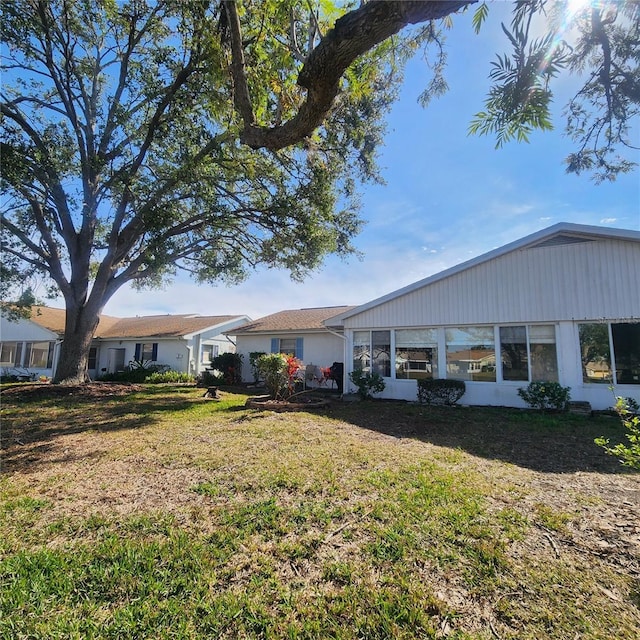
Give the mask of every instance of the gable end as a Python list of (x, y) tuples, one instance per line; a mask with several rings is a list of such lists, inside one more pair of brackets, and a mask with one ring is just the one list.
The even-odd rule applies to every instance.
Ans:
[(589, 242), (593, 242), (595, 239), (590, 238), (575, 236), (564, 234), (559, 234), (549, 238), (548, 238), (536, 244), (529, 246), (530, 249), (546, 247), (558, 246)]

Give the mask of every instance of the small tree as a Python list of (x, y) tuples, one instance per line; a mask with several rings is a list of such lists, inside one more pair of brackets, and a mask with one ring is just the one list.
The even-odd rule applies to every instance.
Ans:
[(295, 377), (301, 365), (300, 361), (295, 357), (285, 354), (276, 353), (272, 354), (264, 354), (258, 357), (256, 363), (259, 374), (264, 379), (266, 388), (273, 399), (286, 399), (292, 396), (295, 391)]
[(609, 440), (601, 436), (595, 440), (596, 444), (601, 445), (608, 454), (616, 456), (623, 465), (635, 469), (640, 470), (640, 418), (636, 412), (638, 407), (637, 402), (630, 398), (616, 397), (616, 403), (614, 408), (627, 431), (626, 437), (630, 444), (619, 443), (613, 447), (609, 446)]

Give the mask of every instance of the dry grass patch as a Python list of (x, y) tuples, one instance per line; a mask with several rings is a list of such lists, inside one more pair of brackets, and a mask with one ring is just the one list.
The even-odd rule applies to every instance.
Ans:
[(574, 638), (636, 638), (640, 629), (640, 476), (625, 471), (592, 443), (595, 436), (623, 437), (617, 421), (604, 417), (548, 416), (498, 409), (428, 409), (403, 403), (335, 403), (319, 412), (278, 414), (245, 409), (246, 394), (226, 392), (219, 403), (203, 399), (201, 390), (185, 387), (136, 387), (121, 395), (99, 391), (34, 395), (3, 392), (3, 475), (0, 481), (0, 638), (203, 638)]

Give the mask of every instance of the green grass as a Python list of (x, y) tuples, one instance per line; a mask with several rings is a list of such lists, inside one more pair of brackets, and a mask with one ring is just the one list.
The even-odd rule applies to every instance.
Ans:
[[(630, 549), (591, 554), (589, 535), (598, 536), (593, 518), (606, 508), (624, 509), (624, 494), (609, 496), (613, 489), (640, 489), (637, 474), (626, 474), (592, 442), (595, 435), (620, 436), (617, 421), (492, 409), (431, 409), (403, 403), (336, 403), (319, 413), (278, 414), (245, 409), (243, 393), (225, 393), (221, 403), (204, 400), (200, 389), (151, 387), (123, 396), (3, 397), (3, 476), (0, 480), (0, 639), (44, 638), (305, 638), (453, 638), (457, 639), (542, 638), (635, 639), (640, 629), (639, 584), (631, 569), (639, 562)], [(580, 487), (563, 485), (588, 477)]]

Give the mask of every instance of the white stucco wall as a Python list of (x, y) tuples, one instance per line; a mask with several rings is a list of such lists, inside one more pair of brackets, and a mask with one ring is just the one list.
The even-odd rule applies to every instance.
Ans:
[[(57, 338), (57, 334), (27, 319), (19, 319), (15, 321), (10, 321), (6, 318), (0, 315), (0, 342), (21, 343), (22, 357), (25, 358), (26, 348), (26, 343), (34, 343), (43, 342), (56, 344)], [(24, 374), (28, 373), (37, 376), (43, 376), (52, 377), (55, 367), (56, 357), (58, 349), (56, 348), (54, 352), (52, 367), (36, 367), (29, 365), (24, 365), (19, 367), (9, 366), (3, 363), (2, 368), (9, 374)]]
[(158, 343), (158, 349), (157, 357), (155, 364), (169, 366), (173, 371), (188, 372), (190, 357), (190, 351), (185, 341), (176, 339), (137, 339), (135, 340), (101, 340), (98, 345), (98, 358), (97, 377), (103, 375), (109, 371), (110, 365), (109, 359), (112, 354), (109, 349), (124, 349), (124, 365), (127, 366), (135, 357), (135, 344), (141, 342)]
[(253, 374), (250, 366), (249, 353), (254, 352), (271, 353), (271, 338), (278, 338), (290, 339), (303, 338), (303, 356), (302, 360), (304, 365), (312, 364), (322, 367), (329, 367), (335, 362), (344, 362), (344, 342), (342, 338), (328, 332), (319, 332), (311, 333), (298, 332), (289, 334), (281, 333), (276, 333), (265, 335), (240, 335), (236, 336), (237, 352), (243, 355), (242, 378), (244, 382), (253, 382)]

